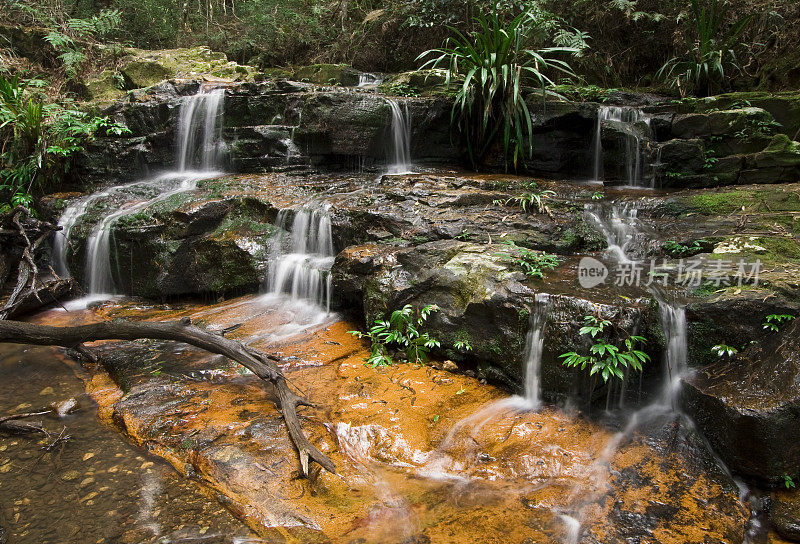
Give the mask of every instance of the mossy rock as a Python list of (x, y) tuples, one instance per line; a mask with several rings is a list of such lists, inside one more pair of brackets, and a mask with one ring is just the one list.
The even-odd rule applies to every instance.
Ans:
[(192, 48), (157, 50), (152, 51), (135, 49), (127, 49), (128, 56), (121, 70), (125, 77), (128, 88), (141, 88), (151, 86), (163, 80), (172, 78), (187, 79), (222, 79), (234, 81), (248, 81), (253, 79), (255, 68), (229, 61), (224, 53), (212, 51), (209, 47), (200, 46)]
[(741, 131), (745, 131), (752, 126), (770, 126), (776, 122), (770, 113), (760, 108), (750, 107), (744, 108), (679, 115), (675, 117), (672, 126), (672, 134), (679, 138), (693, 138), (715, 136), (731, 135)]
[(344, 64), (315, 64), (308, 66), (300, 67), (295, 70), (293, 76), (296, 80), (322, 85), (357, 86), (359, 81), (359, 72), (348, 65)]
[(165, 66), (157, 61), (145, 60), (135, 60), (128, 63), (121, 68), (121, 72), (125, 79), (126, 85), (131, 88), (142, 88), (149, 87), (166, 79), (172, 78), (176, 76), (176, 71)]
[(124, 84), (124, 76), (120, 76), (119, 74), (109, 70), (105, 70), (98, 77), (87, 80), (86, 86), (90, 100), (96, 103), (103, 103), (114, 102), (124, 97), (127, 93), (121, 88)]
[(293, 71), (283, 68), (272, 67), (270, 68), (265, 68), (258, 71), (254, 76), (256, 81), (260, 81), (282, 79), (289, 79), (293, 77)]
[(447, 71), (439, 69), (421, 70), (404, 72), (394, 75), (386, 79), (379, 87), (381, 91), (387, 94), (402, 94), (406, 95), (411, 94), (433, 94), (444, 91), (453, 86), (454, 82), (453, 80), (448, 87), (447, 80)]

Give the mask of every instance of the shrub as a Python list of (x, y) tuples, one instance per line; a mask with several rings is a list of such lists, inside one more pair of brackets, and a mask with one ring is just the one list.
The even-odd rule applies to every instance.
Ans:
[(706, 6), (701, 6), (700, 0), (691, 0), (691, 20), (694, 32), (686, 32), (686, 52), (683, 56), (670, 59), (659, 70), (658, 75), (672, 86), (678, 89), (681, 95), (695, 94), (708, 96), (725, 87), (731, 73), (741, 73), (742, 67), (736, 55), (742, 33), (751, 21), (752, 16), (745, 16), (726, 29), (725, 24), (728, 13), (728, 5), (717, 0), (713, 0)]
[(641, 373), (643, 364), (651, 359), (647, 354), (637, 349), (637, 346), (646, 342), (645, 338), (640, 336), (630, 336), (619, 345), (610, 342), (603, 334), (612, 325), (610, 321), (587, 315), (584, 319), (584, 325), (578, 332), (582, 335), (589, 335), (595, 342), (589, 349), (588, 354), (580, 354), (576, 352), (569, 352), (558, 356), (563, 359), (562, 364), (571, 368), (589, 369), (589, 375), (599, 374), (605, 383), (611, 378), (625, 380), (624, 369), (630, 368)]
[(447, 71), (447, 83), (457, 76), (464, 75), (464, 81), (457, 92), (451, 114), (451, 122), (463, 138), (470, 163), (475, 170), (480, 167), (496, 142), (501, 142), (506, 166), (512, 165), (516, 168), (520, 155), (532, 153), (532, 125), (530, 113), (524, 97), (525, 85), (534, 85), (540, 89), (543, 99), (554, 82), (550, 76), (557, 73), (572, 74), (569, 64), (556, 55), (577, 52), (576, 48), (564, 47), (532, 48), (533, 39), (542, 37), (545, 30), (542, 20), (529, 11), (521, 13), (504, 25), (496, 7), (487, 15), (479, 15), (473, 19), (477, 30), (464, 34), (451, 26), (451, 34), (443, 48), (429, 50), (421, 54), (417, 59), (431, 58), (422, 65), (422, 69), (444, 67)]
[(57, 187), (69, 170), (72, 156), (81, 150), (84, 142), (98, 134), (110, 133), (118, 135), (128, 130), (102, 117), (96, 117), (46, 101), (30, 89), (42, 84), (36, 80), (21, 80), (17, 75), (9, 79), (0, 74), (0, 199), (0, 207), (6, 208), (18, 205), (31, 206), (33, 199), (32, 195), (35, 190)]
[[(388, 320), (381, 318), (376, 319), (373, 326), (365, 333), (358, 331), (347, 331), (360, 338), (368, 338), (371, 342), (371, 356), (365, 361), (373, 367), (381, 367), (393, 364), (393, 360), (390, 353), (391, 349), (397, 349), (403, 351), (409, 362), (418, 363), (425, 363), (431, 349), (440, 347), (440, 342), (421, 329), (431, 314), (439, 310), (436, 305), (427, 305), (416, 313), (409, 303), (401, 309), (393, 312)], [(466, 349), (466, 345), (462, 344), (462, 348)]]

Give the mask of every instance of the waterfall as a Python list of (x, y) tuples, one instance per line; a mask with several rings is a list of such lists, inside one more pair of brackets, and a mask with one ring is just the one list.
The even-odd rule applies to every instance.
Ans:
[(70, 205), (63, 212), (58, 222), (58, 226), (61, 227), (61, 231), (56, 233), (53, 243), (53, 263), (56, 273), (60, 276), (66, 278), (71, 277), (68, 263), (69, 237), (72, 229), (75, 225), (80, 217), (84, 214), (89, 207), (99, 200), (108, 196), (113, 192), (115, 188), (111, 188), (93, 194)]
[(357, 87), (361, 88), (368, 87), (375, 87), (379, 85), (383, 82), (383, 77), (377, 74), (369, 73), (360, 73), (358, 82)]
[[(640, 123), (645, 123), (650, 133), (650, 118), (639, 109), (627, 107), (609, 106), (599, 106), (593, 148), (593, 171), (594, 181), (604, 181), (602, 137), (602, 129), (605, 124), (613, 124), (619, 127), (624, 134), (625, 168), (625, 181), (628, 186), (644, 187), (644, 170), (646, 159), (642, 147), (642, 136), (636, 126)], [(655, 179), (651, 176), (647, 181), (647, 186), (652, 187)]]
[(662, 327), (666, 343), (666, 362), (662, 402), (674, 409), (676, 398), (680, 390), (680, 379), (688, 372), (687, 326), (686, 321), (685, 308), (659, 299), (659, 303), (662, 322)]
[[(193, 190), (199, 180), (214, 175), (213, 169), (220, 166), (223, 151), (222, 134), (223, 121), (224, 89), (217, 89), (205, 92), (201, 89), (196, 95), (184, 98), (180, 107), (176, 153), (177, 170), (154, 179), (132, 184), (158, 192), (155, 197), (123, 206), (105, 216), (93, 229), (87, 241), (87, 250), (85, 275), (88, 282), (88, 293), (95, 296), (112, 294), (115, 290), (110, 256), (113, 227), (119, 219), (139, 212), (154, 204), (179, 193)], [(77, 220), (91, 204), (115, 191), (119, 191), (123, 187), (113, 187), (105, 191), (92, 195), (80, 203), (67, 209), (59, 222), (64, 228), (64, 237), (56, 242), (54, 249), (58, 266), (66, 268), (67, 259), (66, 255), (69, 232)], [(201, 170), (191, 170), (197, 167)]]
[(634, 202), (613, 203), (609, 208), (598, 204), (588, 204), (585, 209), (587, 217), (596, 224), (604, 236), (608, 246), (607, 252), (616, 262), (628, 263), (633, 262), (628, 254), (632, 242), (638, 233), (637, 226), (637, 218), (638, 210)]
[(200, 92), (192, 97), (187, 97), (181, 106), (178, 124), (178, 150), (177, 163), (179, 172), (186, 172), (199, 163), (201, 170), (208, 171), (218, 167), (221, 161), (222, 151), (222, 131), (223, 125), (221, 121), (225, 93), (224, 89), (216, 89), (208, 92)]
[(407, 104), (400, 105), (396, 100), (387, 98), (386, 100), (390, 107), (392, 117), (391, 120), (391, 141), (388, 174), (399, 175), (411, 173), (411, 158), (410, 149), (411, 129), (410, 116)]
[(537, 409), (541, 403), (541, 364), (544, 341), (544, 330), (547, 319), (547, 313), (549, 306), (549, 296), (545, 294), (536, 294), (534, 308), (531, 314), (529, 330), (526, 337), (526, 348), (524, 357), (525, 363), (525, 399), (531, 409)]
[(331, 280), (330, 270), (335, 256), (332, 237), (329, 204), (307, 205), (294, 212), (290, 226), (289, 221), (292, 210), (280, 210), (275, 224), (283, 235), (276, 235), (273, 242), (274, 247), (270, 265), (268, 291), (273, 294), (288, 293), (292, 298), (311, 301), (330, 310)]

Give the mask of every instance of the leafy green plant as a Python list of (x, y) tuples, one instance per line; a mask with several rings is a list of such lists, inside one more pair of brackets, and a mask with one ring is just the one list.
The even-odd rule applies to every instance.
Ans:
[(403, 82), (395, 82), (382, 87), (384, 92), (389, 95), (407, 97), (419, 97), (419, 90), (415, 87)]
[(69, 19), (61, 29), (53, 29), (45, 36), (45, 40), (59, 53), (58, 57), (62, 64), (68, 79), (74, 79), (77, 75), (80, 67), (88, 57), (84, 51), (85, 44), (80, 44), (75, 40), (88, 40), (107, 35), (118, 27), (121, 21), (121, 14), (119, 10), (103, 10), (99, 14), (87, 19)]
[(703, 249), (702, 243), (707, 242), (704, 240), (695, 240), (687, 245), (671, 240), (668, 240), (662, 246), (662, 250), (669, 255), (676, 258), (690, 256), (700, 253)]
[(679, 90), (681, 97), (691, 93), (709, 95), (726, 86), (727, 80), (732, 73), (741, 73), (742, 67), (736, 55), (742, 34), (752, 20), (752, 15), (745, 16), (727, 27), (729, 6), (723, 1), (711, 0), (705, 5), (701, 5), (700, 0), (691, 0), (691, 21), (694, 31), (686, 33), (686, 54), (680, 57), (671, 58), (662, 66), (657, 75)]
[(48, 102), (36, 92), (37, 81), (19, 79), (17, 75), (8, 79), (0, 73), (0, 193), (4, 207), (20, 205), (30, 206), (34, 189), (49, 186), (54, 187), (69, 170), (71, 157), (81, 150), (84, 143), (98, 135), (107, 134), (119, 135), (128, 132), (126, 128), (103, 117), (94, 117), (82, 112)]
[(784, 487), (787, 489), (792, 489), (796, 487), (795, 483), (792, 478), (792, 477), (787, 474), (784, 474), (783, 478), (784, 482)]
[(447, 73), (446, 82), (463, 75), (463, 83), (457, 91), (451, 114), (451, 122), (464, 139), (469, 160), (475, 170), (481, 166), (495, 143), (501, 142), (506, 166), (516, 166), (521, 155), (531, 153), (533, 131), (531, 118), (524, 94), (524, 86), (533, 84), (540, 89), (543, 99), (554, 83), (549, 74), (560, 73), (573, 74), (569, 64), (557, 55), (577, 53), (577, 49), (569, 47), (554, 47), (534, 49), (531, 44), (548, 31), (541, 21), (532, 11), (524, 11), (506, 23), (502, 21), (496, 5), (488, 14), (482, 14), (472, 19), (476, 30), (465, 35), (454, 27), (449, 27), (451, 34), (443, 48), (424, 51), (417, 60), (432, 57), (423, 64), (422, 68), (446, 67)]
[(797, 317), (792, 315), (786, 314), (771, 314), (765, 317), (765, 321), (762, 325), (762, 328), (774, 332), (778, 332), (783, 324), (793, 320)]
[(539, 213), (544, 213), (548, 211), (548, 207), (545, 203), (547, 199), (556, 194), (553, 190), (543, 190), (538, 191), (526, 192), (519, 196), (509, 198), (506, 202), (506, 205), (515, 205), (521, 207), (525, 213), (526, 212), (535, 210)]
[(731, 357), (740, 352), (737, 348), (724, 344), (718, 344), (711, 348), (712, 353), (713, 353), (719, 357)]
[(514, 241), (508, 241), (504, 243), (515, 251), (515, 253), (501, 252), (497, 254), (509, 259), (528, 276), (538, 278), (544, 278), (544, 272), (555, 268), (559, 263), (559, 258), (555, 255), (544, 252), (538, 252), (519, 246)]
[(440, 342), (430, 336), (428, 332), (421, 330), (430, 315), (439, 309), (434, 305), (427, 305), (417, 312), (409, 303), (401, 309), (393, 312), (388, 320), (381, 318), (376, 319), (368, 332), (352, 331), (347, 332), (361, 338), (368, 338), (371, 342), (371, 355), (366, 360), (367, 364), (373, 367), (381, 367), (393, 364), (391, 350), (396, 349), (404, 352), (408, 361), (419, 364), (427, 361), (427, 356), (431, 349), (440, 347)]
[(605, 383), (611, 378), (625, 379), (624, 371), (627, 367), (641, 373), (643, 364), (651, 359), (648, 355), (636, 347), (645, 344), (647, 340), (643, 337), (634, 335), (624, 339), (621, 346), (613, 343), (603, 336), (612, 325), (610, 321), (587, 314), (584, 318), (584, 326), (579, 330), (579, 334), (590, 336), (594, 341), (587, 355), (576, 352), (567, 352), (558, 357), (563, 359), (562, 364), (570, 368), (589, 369), (589, 375), (599, 374)]

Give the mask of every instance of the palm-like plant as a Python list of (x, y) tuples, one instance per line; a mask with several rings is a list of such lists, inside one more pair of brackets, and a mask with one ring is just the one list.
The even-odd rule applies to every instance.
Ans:
[(573, 75), (568, 62), (552, 56), (567, 53), (576, 53), (577, 49), (568, 47), (532, 48), (530, 43), (534, 36), (542, 32), (541, 21), (527, 13), (519, 14), (504, 26), (496, 8), (492, 13), (473, 18), (477, 29), (466, 35), (451, 27), (452, 35), (441, 49), (428, 50), (420, 55), (417, 60), (432, 56), (421, 68), (446, 68), (448, 85), (452, 78), (464, 77), (463, 83), (459, 86), (451, 115), (451, 122), (465, 139), (468, 157), (476, 170), (483, 162), (495, 142), (502, 141), (506, 167), (511, 163), (516, 167), (521, 152), (532, 153), (532, 125), (530, 113), (524, 97), (525, 86), (532, 84), (541, 89), (543, 99), (553, 82), (547, 74), (558, 72)]
[(710, 95), (725, 85), (726, 79), (733, 71), (741, 73), (742, 69), (736, 55), (736, 50), (740, 43), (740, 38), (753, 16), (745, 16), (726, 28), (726, 20), (728, 13), (728, 5), (717, 0), (712, 0), (707, 6), (702, 6), (699, 0), (691, 0), (693, 33), (687, 33), (687, 53), (681, 57), (675, 57), (667, 61), (656, 74), (678, 89), (682, 96), (692, 93)]

